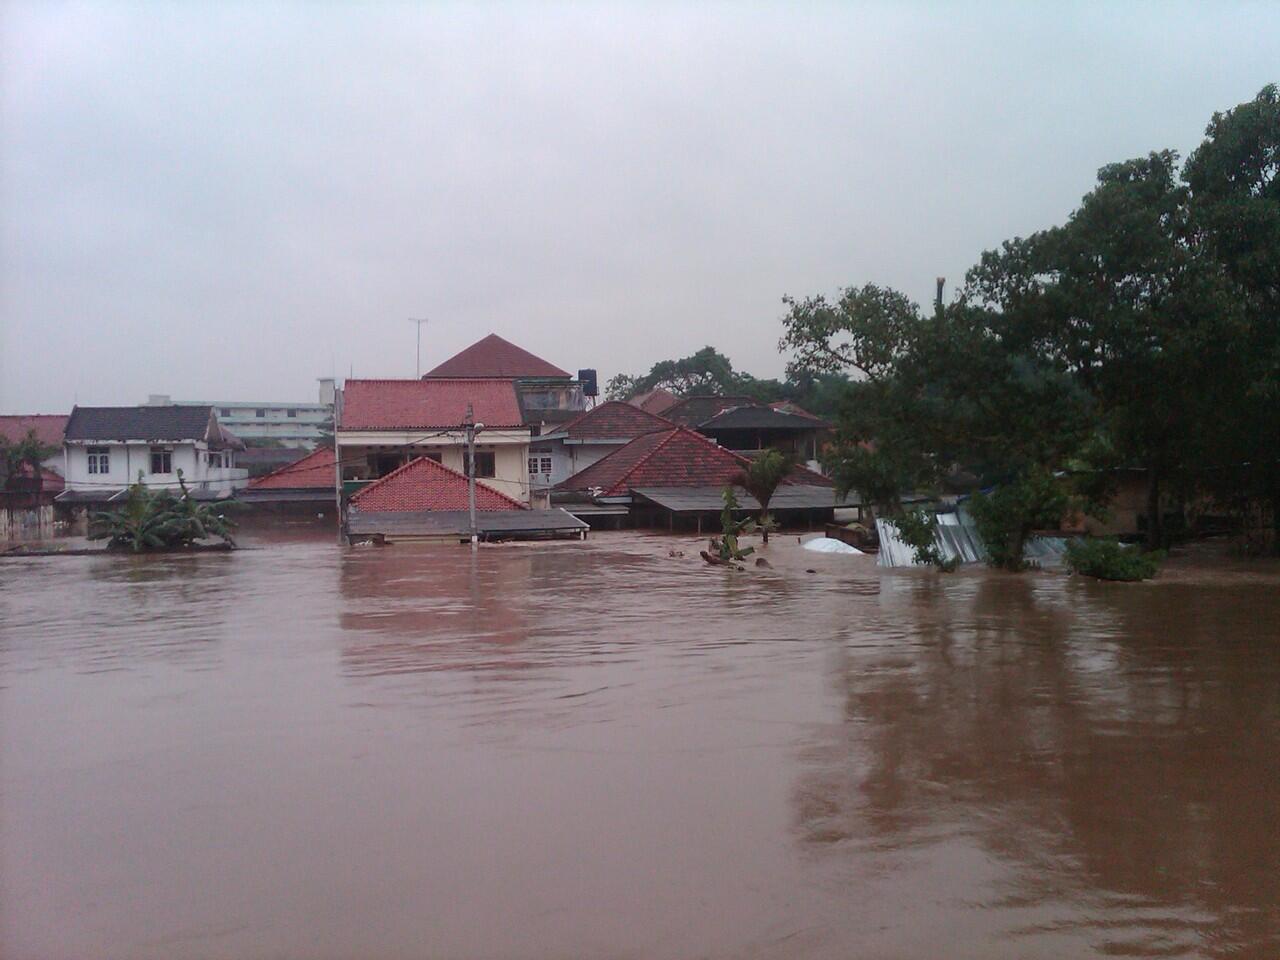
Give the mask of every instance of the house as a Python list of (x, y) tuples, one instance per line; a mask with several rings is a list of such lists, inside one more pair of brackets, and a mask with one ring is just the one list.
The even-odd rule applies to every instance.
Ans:
[(334, 378), (320, 378), (317, 401), (173, 401), (166, 395), (151, 395), (146, 404), (150, 406), (181, 406), (214, 407), (221, 424), (251, 446), (259, 442), (281, 443), (288, 447), (314, 448), (325, 435), (332, 432), (336, 391)]
[(664, 418), (622, 401), (605, 401), (557, 428), (532, 440), (528, 459), (530, 480), (535, 495), (579, 472), (639, 436), (661, 430), (669, 430), (674, 424)]
[[(419, 456), (353, 494), (347, 505), (344, 528), (349, 540), (469, 539), (471, 518), (468, 476), (427, 456)], [(533, 510), (526, 504), (477, 480), (474, 491), (477, 536), (481, 539), (529, 539), (568, 536), (585, 537), (587, 524), (562, 510)]]
[(673, 422), (692, 428), (734, 451), (750, 456), (766, 449), (775, 448), (789, 452), (811, 469), (820, 470), (819, 455), (822, 440), (832, 425), (790, 403), (765, 404), (744, 396), (697, 395), (685, 398), (665, 410), (662, 415)]
[(335, 445), (345, 494), (350, 494), (423, 456), (465, 475), (466, 469), (466, 423), (483, 425), (476, 439), (476, 475), (482, 484), (526, 505), (530, 498), (527, 462), (531, 430), (524, 422), (514, 380), (491, 378), (432, 378), (397, 380), (347, 379), (339, 401)]
[(250, 480), (248, 484), (237, 496), (244, 503), (263, 505), (276, 512), (290, 512), (291, 508), (310, 514), (323, 511), (324, 506), (337, 507), (336, 458), (333, 448), (322, 447), (270, 473)]
[(180, 478), (194, 498), (205, 499), (225, 498), (247, 484), (247, 472), (235, 465), (235, 454), (244, 448), (243, 442), (221, 426), (211, 406), (143, 406), (127, 407), (74, 407), (66, 425), (63, 443), (65, 489), (56, 500), (62, 505), (122, 501), (129, 486), (140, 479), (148, 487), (178, 490)]
[[(723, 507), (722, 493), (751, 462), (748, 458), (728, 450), (699, 433), (682, 426), (677, 426), (640, 436), (555, 486), (551, 502), (560, 504), (580, 518), (602, 522), (608, 517), (618, 521), (624, 516), (636, 526), (695, 526), (700, 533), (706, 521), (714, 522)], [(780, 521), (813, 523), (832, 519), (835, 507), (847, 505), (836, 499), (831, 480), (798, 466), (779, 488), (770, 504), (770, 510)], [(758, 510), (760, 506), (739, 487), (737, 494), (742, 510)]]
[[(586, 398), (596, 394), (594, 371), (582, 370), (578, 379), (566, 371), (495, 334), (490, 334), (425, 373), (423, 380), (501, 379), (514, 381), (524, 423), (530, 427), (534, 436), (575, 417), (586, 408)], [(588, 375), (585, 384), (581, 375)]]

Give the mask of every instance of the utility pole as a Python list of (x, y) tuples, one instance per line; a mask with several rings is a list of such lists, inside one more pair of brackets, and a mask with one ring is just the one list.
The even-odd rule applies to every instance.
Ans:
[(475, 474), (476, 470), (475, 459), (475, 443), (476, 427), (474, 420), (472, 403), (468, 402), (465, 425), (465, 430), (467, 453), (468, 502), (470, 541), (474, 549), (478, 541), (475, 493)]
[(424, 324), (428, 323), (428, 318), (408, 318), (410, 322), (414, 323), (417, 327), (416, 350), (416, 361), (415, 366), (417, 379), (421, 379), (420, 360), (421, 329)]

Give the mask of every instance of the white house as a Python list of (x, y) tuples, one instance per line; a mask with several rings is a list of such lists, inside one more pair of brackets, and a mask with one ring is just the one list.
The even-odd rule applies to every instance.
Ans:
[(245, 444), (221, 426), (212, 406), (162, 405), (127, 407), (74, 407), (67, 423), (63, 440), (65, 490), (57, 499), (64, 503), (99, 503), (123, 500), (129, 485), (139, 481), (152, 488), (178, 489), (180, 478), (196, 499), (220, 499), (248, 484), (248, 471), (235, 466), (235, 455)]

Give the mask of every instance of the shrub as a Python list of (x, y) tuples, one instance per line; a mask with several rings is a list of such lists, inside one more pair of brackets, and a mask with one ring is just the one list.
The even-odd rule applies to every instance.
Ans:
[(988, 494), (975, 494), (970, 501), (970, 512), (987, 553), (990, 565), (1012, 571), (1023, 570), (1027, 565), (1024, 556), (1025, 542), (1034, 529), (1056, 525), (1070, 506), (1070, 501), (1061, 483), (1049, 471), (1033, 470), (997, 487)]
[(937, 545), (937, 533), (938, 523), (936, 514), (920, 509), (904, 511), (892, 520), (902, 542), (913, 548), (913, 560), (919, 564), (932, 564), (944, 572), (953, 572), (959, 565), (958, 558), (944, 559)]
[(1100, 579), (1116, 581), (1139, 581), (1154, 577), (1164, 556), (1164, 551), (1143, 552), (1136, 547), (1126, 546), (1111, 538), (1088, 538), (1069, 541), (1066, 548), (1065, 563), (1073, 572)]

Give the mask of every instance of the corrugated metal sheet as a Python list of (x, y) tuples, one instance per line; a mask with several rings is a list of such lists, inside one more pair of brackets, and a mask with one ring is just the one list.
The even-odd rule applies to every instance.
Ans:
[[(960, 563), (986, 562), (988, 554), (972, 520), (962, 508), (955, 513), (941, 513), (937, 515), (938, 522), (935, 543), (944, 560), (958, 559)], [(883, 567), (908, 567), (918, 565), (914, 558), (914, 549), (902, 541), (892, 520), (876, 519), (876, 526), (880, 544), (876, 563)], [(1065, 549), (1066, 537), (1031, 537), (1024, 546), (1024, 558), (1043, 566), (1053, 566), (1061, 562)]]

